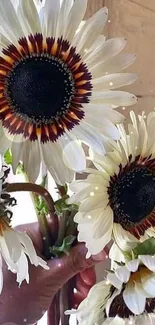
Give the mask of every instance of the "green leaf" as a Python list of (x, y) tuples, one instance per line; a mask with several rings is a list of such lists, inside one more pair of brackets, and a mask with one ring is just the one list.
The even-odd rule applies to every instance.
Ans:
[(136, 257), (137, 259), (138, 255), (155, 255), (155, 238), (153, 237), (150, 238), (146, 240), (142, 243), (138, 244), (132, 251), (135, 259)]
[(12, 165), (12, 154), (10, 149), (9, 149), (5, 152), (4, 156), (4, 160), (7, 165)]
[(74, 204), (70, 205), (69, 206), (66, 202), (66, 198), (67, 199), (70, 197), (67, 195), (65, 196), (64, 197), (60, 199), (55, 202), (55, 207), (56, 213), (60, 215), (62, 213), (64, 212), (62, 211), (68, 211), (72, 212), (73, 211), (77, 212), (78, 210), (78, 206)]
[(24, 172), (24, 167), (22, 163), (19, 163), (17, 167), (16, 173), (19, 174), (23, 174)]
[(69, 255), (70, 250), (76, 238), (76, 236), (70, 235), (69, 235), (63, 239), (63, 242), (61, 246), (54, 246), (50, 247), (50, 251), (54, 256), (59, 257), (63, 254)]

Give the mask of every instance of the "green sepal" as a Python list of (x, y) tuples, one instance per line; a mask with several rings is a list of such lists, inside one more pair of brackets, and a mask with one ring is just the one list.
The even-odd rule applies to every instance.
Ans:
[(12, 165), (12, 154), (10, 149), (9, 149), (5, 152), (4, 156), (4, 160), (7, 165)]
[(77, 212), (78, 210), (78, 206), (74, 204), (68, 205), (66, 202), (66, 200), (70, 197), (67, 195), (62, 198), (58, 200), (54, 203), (56, 212), (59, 216), (61, 214), (65, 211), (69, 211), (71, 212), (73, 211)]
[(150, 238), (146, 240), (142, 243), (138, 244), (132, 251), (134, 258), (138, 258), (139, 255), (155, 255), (155, 238), (153, 237)]
[(63, 241), (62, 245), (58, 247), (59, 246), (54, 246), (50, 247), (50, 252), (53, 256), (58, 257), (59, 257), (63, 254), (69, 255), (70, 250), (72, 246), (72, 245), (76, 239), (76, 236), (70, 235), (69, 235), (63, 239)]

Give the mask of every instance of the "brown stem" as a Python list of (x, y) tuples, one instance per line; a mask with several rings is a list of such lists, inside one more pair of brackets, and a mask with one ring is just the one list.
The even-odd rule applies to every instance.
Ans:
[(47, 315), (47, 325), (58, 325), (60, 324), (60, 320), (59, 305), (59, 291), (54, 298), (48, 310)]
[(50, 194), (46, 189), (39, 185), (31, 183), (7, 183), (7, 191), (10, 192), (26, 191), (33, 192), (43, 197), (46, 202), (48, 206), (49, 211), (54, 213), (54, 202)]
[(51, 225), (52, 237), (52, 242), (55, 242), (57, 238), (58, 232), (58, 226), (59, 228), (58, 222), (58, 218), (55, 212), (54, 206), (54, 202), (50, 194), (46, 189), (39, 185), (31, 183), (7, 183), (6, 186), (7, 192), (13, 192), (26, 191), (35, 193), (38, 195), (43, 197), (47, 204), (50, 216), (49, 221)]
[(57, 188), (59, 193), (61, 197), (64, 197), (66, 194), (66, 190), (65, 186), (60, 186), (62, 185), (57, 184)]
[(69, 281), (61, 288), (60, 293), (60, 304), (59, 309), (60, 307), (60, 313), (61, 325), (68, 325), (69, 323), (69, 316), (64, 314), (65, 311), (69, 309)]

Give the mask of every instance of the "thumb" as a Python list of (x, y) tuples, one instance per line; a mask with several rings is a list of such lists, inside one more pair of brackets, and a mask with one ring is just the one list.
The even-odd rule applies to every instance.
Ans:
[[(77, 245), (71, 249), (69, 256), (66, 256), (66, 255), (61, 258), (57, 260), (57, 266), (59, 266), (59, 274), (61, 274), (61, 285), (62, 285), (77, 274), (90, 267), (107, 259), (108, 255), (108, 250), (107, 246), (100, 254), (93, 256), (92, 256), (88, 259), (86, 259), (86, 256), (87, 250), (84, 244), (79, 244)], [(52, 266), (52, 261), (49, 261), (48, 264), (51, 268)]]

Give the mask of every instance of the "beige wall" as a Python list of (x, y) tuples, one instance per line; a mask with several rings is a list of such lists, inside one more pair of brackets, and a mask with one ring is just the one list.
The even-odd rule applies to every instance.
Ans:
[[(109, 18), (110, 22), (107, 24), (106, 33), (109, 37), (123, 36), (127, 38), (128, 44), (125, 51), (137, 54), (137, 61), (130, 69), (130, 71), (138, 73), (139, 78), (134, 85), (126, 87), (124, 89), (132, 92), (140, 97), (138, 103), (134, 107), (137, 112), (154, 110), (155, 104), (155, 0), (88, 0), (89, 6), (87, 14), (87, 17), (91, 15), (100, 8), (105, 5), (109, 8)], [(124, 111), (127, 116), (129, 108)]]

